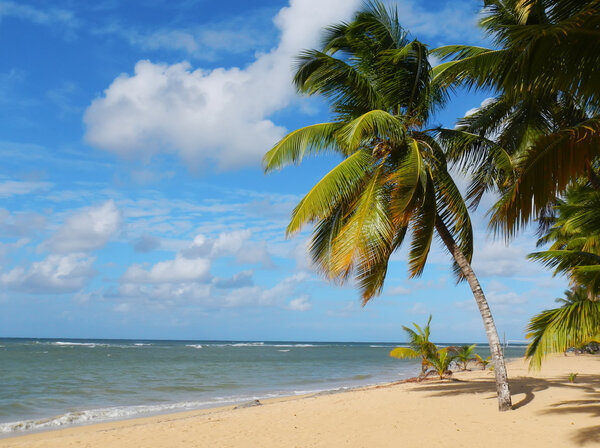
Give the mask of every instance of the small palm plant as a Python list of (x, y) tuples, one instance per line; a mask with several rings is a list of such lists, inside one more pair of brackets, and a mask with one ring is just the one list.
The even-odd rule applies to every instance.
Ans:
[(415, 323), (413, 323), (415, 330), (405, 326), (402, 327), (409, 337), (409, 347), (397, 347), (390, 352), (390, 356), (401, 359), (416, 359), (421, 358), (421, 376), (424, 376), (426, 371), (429, 366), (429, 356), (436, 353), (437, 349), (436, 345), (429, 340), (430, 332), (430, 324), (432, 316), (430, 315), (426, 325), (421, 330), (421, 327)]
[(479, 354), (475, 354), (474, 356), (476, 361), (481, 365), (483, 370), (485, 370), (487, 366), (490, 362), (491, 356), (486, 357), (488, 358), (483, 359)]
[(447, 348), (436, 350), (436, 351), (428, 355), (427, 359), (430, 369), (426, 375), (435, 373), (435, 374), (439, 375), (440, 380), (444, 378), (445, 375), (451, 375), (450, 364), (455, 360), (457, 356), (455, 352), (447, 349)]
[(475, 359), (472, 355), (475, 348), (476, 344), (469, 345), (464, 345), (456, 349), (455, 352), (457, 360), (460, 365), (462, 370), (467, 370), (468, 362)]

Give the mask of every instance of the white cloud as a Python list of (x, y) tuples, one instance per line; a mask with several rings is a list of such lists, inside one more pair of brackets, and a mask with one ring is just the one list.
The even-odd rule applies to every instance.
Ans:
[(55, 8), (47, 8), (39, 9), (31, 6), (10, 1), (0, 1), (0, 20), (6, 17), (13, 17), (29, 21), (37, 24), (48, 25), (59, 23), (65, 26), (77, 26), (77, 21), (72, 12), (67, 10)]
[(527, 298), (523, 295), (520, 295), (513, 291), (509, 291), (502, 293), (492, 291), (487, 294), (487, 298), (490, 304), (501, 305), (512, 305), (523, 304), (527, 302)]
[[(298, 287), (307, 279), (307, 274), (299, 273), (285, 278), (273, 287), (268, 289), (264, 289), (258, 286), (253, 287), (241, 288), (233, 290), (220, 301), (221, 306), (230, 307), (253, 306), (285, 306), (285, 300), (296, 293)], [(304, 296), (308, 301), (308, 295)]]
[(464, 116), (466, 117), (474, 114), (480, 110), (480, 109), (485, 107), (491, 104), (496, 99), (493, 97), (488, 97), (481, 102), (480, 106), (473, 108), (470, 109), (466, 111)]
[(207, 282), (210, 278), (210, 262), (206, 259), (197, 258), (191, 259), (178, 256), (174, 259), (155, 263), (148, 271), (139, 265), (134, 265), (128, 268), (122, 278), (123, 283), (172, 283), (195, 282)]
[(163, 28), (147, 30), (133, 28), (131, 24), (125, 25), (115, 22), (91, 30), (93, 34), (101, 36), (118, 36), (127, 41), (130, 45), (138, 47), (144, 50), (166, 50), (183, 52), (195, 59), (214, 60), (224, 53), (240, 54), (266, 47), (273, 38), (273, 32), (265, 28), (264, 21), (270, 19), (266, 14), (266, 10), (258, 10), (242, 16), (229, 18), (223, 21), (206, 23), (196, 26), (184, 28)]
[(332, 0), (324, 2), (317, 0), (291, 0), (289, 7), (281, 9), (273, 21), (282, 33), (278, 46), (270, 52), (261, 54), (246, 68), (219, 68), (212, 70), (194, 69), (187, 63), (168, 65), (141, 61), (136, 64), (133, 77), (123, 73), (106, 89), (103, 96), (93, 101), (83, 117), (87, 127), (86, 139), (90, 144), (126, 157), (144, 156), (159, 152), (175, 153), (191, 165), (197, 166), (215, 163), (220, 169), (229, 169), (258, 164), (261, 157), (286, 131), (268, 119), (271, 114), (286, 107), (295, 96), (291, 82), (293, 58), (301, 49), (316, 46), (323, 26), (348, 18), (358, 5), (358, 0)]
[(477, 275), (482, 277), (486, 276), (507, 277), (522, 276), (536, 271), (535, 266), (529, 261), (526, 258), (528, 251), (524, 248), (515, 244), (508, 246), (501, 242), (496, 241), (487, 243), (480, 247), (475, 249), (473, 261), (473, 269)]
[(52, 251), (59, 253), (64, 253), (85, 252), (101, 248), (120, 230), (122, 223), (122, 217), (121, 213), (117, 208), (114, 201), (110, 200), (100, 205), (83, 209), (66, 218), (65, 222), (49, 240), (43, 245)]
[(93, 265), (96, 257), (90, 257), (80, 254), (70, 254), (68, 255), (50, 255), (41, 261), (32, 263), (28, 270), (21, 267), (17, 267), (5, 273), (0, 276), (0, 283), (9, 289), (24, 292), (40, 294), (67, 293), (79, 291), (84, 287), (94, 274)]
[(411, 290), (408, 288), (401, 286), (395, 286), (387, 288), (386, 289), (384, 293), (384, 294), (390, 296), (402, 295), (406, 295), (410, 294)]
[(436, 45), (455, 44), (461, 42), (480, 42), (484, 36), (482, 31), (477, 24), (480, 17), (478, 13), (482, 6), (480, 2), (470, 1), (455, 2), (449, 1), (442, 8), (428, 8), (421, 2), (405, 0), (401, 2), (393, 2), (391, 6), (397, 6), (400, 23), (418, 39), (424, 41), (434, 40)]
[(217, 288), (224, 289), (229, 289), (252, 286), (254, 285), (253, 278), (253, 271), (243, 271), (235, 274), (229, 278), (221, 278), (215, 277), (211, 283)]
[(33, 193), (40, 190), (48, 190), (52, 185), (51, 183), (45, 182), (19, 181), (15, 181), (8, 180), (0, 182), (0, 197), (7, 197), (19, 195), (25, 195)]
[(308, 295), (302, 295), (294, 299), (289, 302), (288, 307), (292, 311), (304, 312), (308, 311), (312, 309), (312, 304)]

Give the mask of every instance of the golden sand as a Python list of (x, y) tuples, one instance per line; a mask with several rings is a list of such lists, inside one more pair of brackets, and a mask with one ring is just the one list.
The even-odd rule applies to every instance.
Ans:
[[(0, 439), (0, 448), (12, 447), (67, 448), (76, 447), (97, 448), (120, 447), (150, 448), (289, 447), (367, 447), (372, 448), (424, 447), (441, 448), (468, 447), (501, 448), (540, 447), (600, 447), (600, 356), (571, 355), (553, 357), (544, 362), (541, 372), (529, 372), (524, 361), (520, 360), (509, 363), (508, 368), (515, 410), (498, 413), (492, 372), (479, 370), (455, 374), (452, 380), (397, 384), (350, 391), (343, 393), (266, 401), (260, 406), (237, 409), (231, 407), (173, 414), (77, 427), (4, 439)], [(578, 373), (574, 383), (569, 383), (568, 374)]]

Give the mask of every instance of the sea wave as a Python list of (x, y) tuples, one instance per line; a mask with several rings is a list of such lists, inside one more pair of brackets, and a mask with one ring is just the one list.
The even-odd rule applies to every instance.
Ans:
[(312, 344), (275, 344), (274, 347), (295, 347), (299, 348), (310, 347), (316, 347), (316, 345)]
[(74, 342), (57, 341), (55, 342), (51, 342), (50, 345), (61, 346), (81, 346), (90, 347), (92, 348), (98, 346), (103, 346), (107, 347), (111, 345), (109, 344), (104, 344), (89, 342), (90, 343)]
[(24, 420), (4, 423), (0, 423), (0, 434), (4, 434), (52, 429), (66, 426), (87, 424), (105, 421), (126, 419), (172, 412), (176, 412), (236, 404), (259, 399), (276, 398), (291, 394), (295, 395), (319, 391), (312, 391), (295, 391), (267, 393), (260, 396), (249, 395), (216, 397), (209, 401), (194, 401), (155, 405), (145, 405), (114, 407), (68, 412), (67, 413), (46, 418)]
[(200, 344), (187, 344), (186, 347), (189, 347), (199, 349), (203, 348), (204, 347)]

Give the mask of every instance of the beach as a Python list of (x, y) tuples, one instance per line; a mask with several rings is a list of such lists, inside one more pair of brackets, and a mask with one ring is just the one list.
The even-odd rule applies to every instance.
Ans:
[[(598, 446), (600, 442), (600, 375), (600, 356), (570, 354), (550, 357), (539, 372), (529, 371), (523, 359), (508, 362), (514, 410), (502, 413), (498, 412), (494, 388), (493, 372), (478, 370), (455, 373), (451, 379), (381, 385), (338, 393), (318, 394), (263, 401), (259, 406), (224, 407), (82, 426), (1, 439), (0, 448), (137, 447), (358, 447), (436, 446), (455, 447), (483, 446), (488, 447), (563, 447)], [(572, 384), (568, 378), (570, 373), (578, 373)]]

